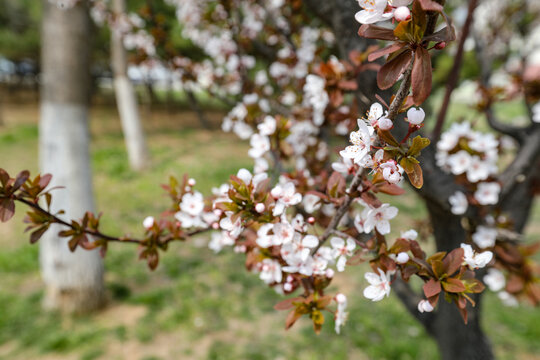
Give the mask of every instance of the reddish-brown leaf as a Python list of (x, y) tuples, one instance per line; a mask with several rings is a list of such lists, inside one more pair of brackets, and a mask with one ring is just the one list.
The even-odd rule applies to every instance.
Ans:
[(445, 27), (440, 30), (428, 36), (424, 37), (423, 41), (444, 42), (449, 42), (455, 40), (455, 33), (452, 27)]
[(383, 204), (382, 203), (373, 193), (369, 192), (363, 192), (361, 195), (362, 200), (363, 200), (369, 205), (372, 207), (377, 208), (381, 206)]
[(427, 11), (431, 11), (442, 12), (443, 10), (443, 6), (432, 0), (418, 0), (423, 10)]
[(452, 275), (459, 270), (463, 262), (464, 252), (463, 248), (458, 248), (453, 250), (444, 258), (443, 262), (445, 270), (445, 273), (449, 275), (450, 276)]
[(15, 179), (13, 186), (13, 191), (14, 191), (18, 189), (27, 181), (30, 176), (30, 175), (29, 171), (25, 170), (19, 173)]
[(440, 282), (433, 279), (431, 279), (426, 283), (424, 284), (423, 289), (425, 296), (429, 298), (438, 294), (441, 292), (441, 286)]
[(459, 311), (465, 324), (469, 323), (468, 322), (468, 315), (466, 307), (464, 308), (459, 308), (458, 306), (458, 311)]
[(385, 183), (381, 183), (381, 184), (377, 186), (377, 188), (380, 192), (391, 195), (401, 195), (405, 193), (405, 190), (399, 186), (395, 184)]
[(15, 202), (11, 199), (5, 198), (1, 200), (0, 201), (0, 221), (2, 222), (6, 222), (12, 218), (15, 212)]
[(299, 298), (296, 297), (292, 298), (286, 299), (276, 304), (274, 307), (275, 310), (287, 310), (293, 308), (294, 306), (293, 302), (298, 302), (299, 300)]
[(30, 234), (30, 243), (33, 244), (37, 242), (43, 235), (48, 229), (48, 226), (44, 226), (39, 228)]
[(396, 40), (393, 30), (377, 26), (375, 25), (365, 24), (360, 27), (358, 34), (359, 35), (366, 38), (392, 41)]
[(10, 178), (9, 174), (3, 169), (0, 168), (0, 182), (4, 188), (6, 186)]
[(387, 89), (394, 85), (409, 65), (411, 61), (412, 57), (412, 51), (409, 49), (405, 49), (402, 53), (398, 55), (394, 58), (383, 65), (377, 74), (377, 83), (379, 87), (383, 90)]
[(50, 174), (45, 174), (40, 177), (39, 184), (40, 188), (44, 189), (45, 188), (46, 188), (52, 179), (52, 175)]
[(423, 259), (425, 258), (425, 254), (422, 250), (420, 246), (416, 240), (413, 240), (409, 241), (411, 247), (411, 251), (415, 257), (419, 259)]
[(445, 291), (447, 292), (456, 293), (460, 293), (466, 291), (466, 288), (462, 281), (458, 279), (452, 278), (448, 278), (443, 281), (442, 285)]
[(368, 61), (373, 61), (381, 57), (399, 50), (405, 46), (406, 45), (405, 43), (395, 42), (383, 48), (377, 50), (373, 52), (368, 55)]
[(302, 315), (303, 314), (296, 310), (298, 309), (293, 309), (288, 315), (286, 319), (286, 327), (284, 328), (288, 329), (294, 325), (294, 324)]
[(432, 82), (432, 73), (431, 60), (428, 50), (422, 47), (418, 47), (415, 52), (414, 62), (412, 72), (412, 79), (411, 83), (414, 102), (417, 106), (422, 104), (427, 98), (431, 92)]

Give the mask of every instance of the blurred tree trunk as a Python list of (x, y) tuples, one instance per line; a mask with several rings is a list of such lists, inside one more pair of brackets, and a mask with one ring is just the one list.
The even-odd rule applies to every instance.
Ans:
[[(127, 58), (122, 39), (122, 34), (111, 28), (111, 57), (114, 80), (114, 85), (116, 100), (126, 144), (130, 166), (134, 170), (140, 171), (148, 165), (149, 158), (143, 129), (138, 110), (137, 101), (132, 83), (127, 75)], [(125, 14), (126, 8), (125, 0), (113, 0), (113, 10), (116, 16), (121, 16)]]
[[(86, 211), (92, 211), (94, 207), (89, 151), (88, 96), (90, 81), (89, 67), (90, 51), (90, 22), (87, 4), (84, 0), (69, 10), (61, 10), (47, 0), (43, 0), (42, 39), (42, 58), (43, 82), (41, 88), (41, 114), (39, 132), (40, 167), (42, 172), (54, 174), (52, 186), (64, 186), (64, 188), (55, 192), (52, 211), (65, 210), (64, 219), (80, 219)], [(49, 230), (40, 242), (40, 256), (42, 275), (46, 285), (44, 304), (45, 308), (56, 309), (66, 312), (84, 312), (94, 310), (104, 304), (103, 263), (98, 251), (87, 251), (79, 248), (73, 253), (69, 250), (66, 239), (57, 236), (59, 227)]]

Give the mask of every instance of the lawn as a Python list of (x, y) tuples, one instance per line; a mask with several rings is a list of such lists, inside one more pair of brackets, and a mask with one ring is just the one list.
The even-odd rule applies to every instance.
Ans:
[[(284, 330), (285, 313), (274, 311), (272, 306), (283, 298), (262, 283), (257, 276), (244, 271), (243, 256), (226, 250), (216, 256), (207, 248), (205, 236), (186, 243), (173, 244), (163, 257), (157, 271), (151, 272), (137, 257), (136, 249), (129, 244), (112, 244), (106, 258), (106, 281), (109, 297), (108, 307), (96, 315), (69, 317), (42, 311), (40, 305), (43, 289), (39, 274), (38, 254), (39, 246), (29, 244), (21, 221), (23, 214), (20, 210), (15, 220), (0, 226), (0, 359), (324, 359), (437, 359), (437, 350), (434, 343), (394, 297), (375, 304), (362, 297), (364, 266), (350, 267), (347, 272), (336, 277), (334, 286), (349, 295), (350, 317), (340, 336), (335, 334), (330, 315), (320, 336), (314, 334), (306, 318), (289, 331)], [(199, 130), (193, 114), (187, 111), (170, 113), (166, 111), (143, 112), (152, 158), (152, 167), (140, 175), (129, 170), (118, 118), (115, 109), (109, 106), (98, 106), (91, 113), (92, 162), (98, 211), (102, 211), (105, 230), (116, 234), (127, 232), (138, 234), (142, 233), (141, 219), (149, 215), (158, 215), (169, 203), (159, 186), (171, 175), (180, 176), (186, 172), (196, 179), (198, 189), (204, 193), (224, 182), (241, 167), (249, 167), (252, 163), (246, 154), (248, 144), (220, 131)], [(540, 310), (524, 305), (516, 309), (506, 308), (491, 294), (487, 294), (484, 306), (484, 325), (501, 359), (540, 359)], [(9, 105), (3, 109), (6, 125), (0, 129), (1, 166), (11, 173), (27, 168), (35, 173), (37, 169), (38, 105)], [(405, 214), (395, 228), (410, 226), (411, 221), (421, 220), (425, 214), (422, 204), (412, 196), (407, 196), (397, 205)], [(529, 239), (539, 235), (540, 212), (537, 207), (529, 231)], [(218, 124), (221, 114), (216, 112), (208, 114)]]

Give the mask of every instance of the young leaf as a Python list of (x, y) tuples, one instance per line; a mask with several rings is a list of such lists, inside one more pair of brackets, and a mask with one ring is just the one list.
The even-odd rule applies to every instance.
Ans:
[(419, 135), (412, 140), (412, 144), (408, 151), (407, 155), (415, 157), (419, 155), (421, 151), (422, 150), (430, 144), (430, 140), (428, 138), (424, 138)]
[(463, 262), (464, 252), (463, 248), (458, 248), (453, 250), (444, 258), (443, 262), (445, 269), (445, 273), (449, 275), (450, 276), (452, 275), (459, 270)]
[(458, 279), (453, 278), (449, 278), (444, 281), (443, 280), (442, 285), (443, 287), (446, 292), (456, 293), (460, 293), (466, 291), (466, 288), (462, 281)]
[(5, 198), (0, 200), (0, 221), (2, 222), (6, 222), (11, 219), (14, 215), (15, 211), (15, 202), (11, 199)]
[(431, 279), (426, 283), (424, 284), (423, 289), (425, 296), (429, 298), (438, 294), (441, 292), (441, 286), (440, 282), (433, 279)]
[(373, 39), (385, 40), (392, 41), (397, 40), (392, 29), (385, 28), (373, 25), (367, 24), (363, 24), (358, 31), (358, 35), (362, 37)]
[(428, 50), (422, 47), (418, 47), (415, 52), (414, 62), (412, 72), (412, 80), (411, 84), (412, 88), (413, 98), (415, 105), (421, 105), (427, 98), (431, 92), (432, 82), (432, 73), (431, 60)]
[(30, 238), (30, 243), (33, 244), (37, 242), (43, 235), (48, 229), (48, 226), (43, 226), (31, 233)]
[(377, 74), (377, 83), (379, 87), (383, 90), (387, 89), (394, 85), (409, 65), (412, 59), (412, 51), (409, 49), (405, 49), (402, 53), (398, 55), (394, 58), (383, 65)]
[(396, 42), (391, 44), (390, 45), (383, 48), (377, 50), (373, 52), (368, 55), (368, 61), (372, 62), (373, 61), (381, 57), (399, 50), (405, 46), (407, 44), (403, 43)]

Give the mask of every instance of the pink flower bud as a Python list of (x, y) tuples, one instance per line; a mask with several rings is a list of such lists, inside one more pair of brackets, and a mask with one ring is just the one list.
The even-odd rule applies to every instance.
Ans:
[(446, 42), (443, 41), (438, 43), (434, 45), (435, 49), (440, 50), (444, 49), (446, 46), (447, 45)]
[(314, 224), (315, 222), (315, 218), (313, 217), (309, 217), (307, 220), (308, 223), (310, 224)]
[(221, 228), (219, 226), (219, 223), (215, 222), (212, 224), (212, 228), (217, 230), (217, 229)]
[(192, 187), (195, 186), (196, 182), (196, 180), (192, 178), (191, 177), (188, 181), (188, 185)]
[(256, 203), (255, 210), (259, 213), (265, 212), (264, 211), (265, 209), (265, 205), (262, 203), (258, 203), (257, 205)]
[(411, 17), (411, 13), (408, 7), (404, 6), (399, 6), (394, 12), (394, 18), (398, 21), (403, 21), (407, 20)]
[(190, 192), (191, 191), (191, 187), (189, 186), (187, 186), (184, 188), (185, 192)]
[(393, 122), (389, 119), (385, 117), (383, 117), (379, 119), (377, 123), (379, 128), (382, 130), (390, 130), (393, 126)]
[(213, 212), (216, 216), (221, 216), (223, 212), (221, 209), (214, 209)]
[(333, 278), (335, 273), (334, 270), (329, 268), (329, 269), (326, 270), (325, 275), (328, 279), (332, 279)]
[(408, 262), (410, 258), (408, 254), (405, 252), (401, 252), (397, 255), (396, 260), (396, 262), (402, 264), (406, 263)]
[(283, 290), (287, 292), (292, 291), (293, 287), (294, 286), (290, 283), (285, 283), (283, 286)]
[(341, 304), (346, 303), (347, 299), (345, 295), (341, 293), (340, 293), (336, 295), (335, 299), (337, 302), (337, 303)]

